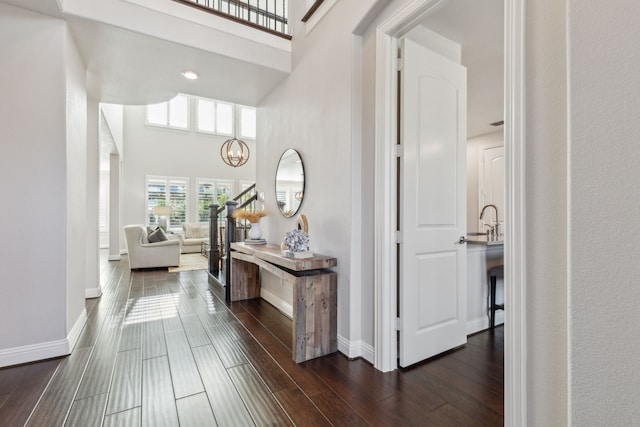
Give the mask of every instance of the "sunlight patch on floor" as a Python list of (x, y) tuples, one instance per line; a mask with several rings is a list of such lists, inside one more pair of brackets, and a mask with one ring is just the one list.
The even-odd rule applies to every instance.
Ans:
[(180, 299), (180, 294), (170, 294), (142, 297), (132, 302), (131, 308), (124, 320), (124, 325), (155, 321), (179, 316), (177, 307)]

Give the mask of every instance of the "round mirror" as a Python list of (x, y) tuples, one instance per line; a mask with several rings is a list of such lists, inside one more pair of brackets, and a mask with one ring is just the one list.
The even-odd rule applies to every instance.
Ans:
[(297, 151), (292, 149), (287, 149), (281, 157), (277, 168), (275, 185), (276, 199), (279, 209), (285, 217), (291, 217), (297, 213), (303, 200), (305, 184), (304, 177), (304, 168), (301, 157)]

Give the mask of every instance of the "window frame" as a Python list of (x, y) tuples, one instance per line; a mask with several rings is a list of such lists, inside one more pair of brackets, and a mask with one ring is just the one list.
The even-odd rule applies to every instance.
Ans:
[[(236, 134), (238, 138), (247, 141), (255, 141), (257, 138), (257, 108), (245, 105), (236, 104), (236, 110), (235, 114), (236, 118), (235, 123), (235, 128)], [(254, 125), (255, 131), (255, 136), (247, 136), (242, 134), (242, 109), (249, 109), (255, 111), (255, 121)]]
[[(184, 184), (185, 188), (184, 211), (184, 222), (189, 222), (190, 212), (191, 208), (190, 204), (191, 186), (191, 181), (189, 177), (164, 176), (154, 175), (145, 175), (145, 223), (149, 226), (157, 227), (159, 224), (154, 221), (151, 221), (153, 207), (150, 206), (149, 199), (149, 187), (150, 181), (164, 181), (165, 189), (164, 195), (165, 199), (164, 206), (173, 206), (171, 203), (171, 193), (170, 189), (172, 182)], [(182, 227), (182, 223), (177, 223), (172, 221), (173, 213), (169, 218), (168, 230), (175, 231), (180, 231)]]
[[(178, 93), (175, 97), (168, 101), (154, 104), (145, 105), (145, 125), (147, 126), (161, 128), (178, 130), (183, 131), (191, 131), (191, 113), (190, 96), (185, 94)], [(171, 125), (171, 101), (179, 97), (186, 99), (186, 127)], [(149, 121), (149, 115), (148, 111), (150, 106), (158, 105), (161, 104), (167, 104), (166, 117), (166, 124), (153, 123)]]
[(197, 222), (208, 222), (210, 219), (201, 220), (200, 211), (200, 203), (201, 199), (200, 194), (200, 188), (202, 184), (210, 184), (213, 186), (212, 201), (216, 199), (216, 180), (207, 178), (196, 178), (195, 193), (196, 197), (194, 198), (195, 206), (195, 214)]
[(223, 179), (203, 178), (196, 178), (195, 191), (196, 196), (194, 201), (195, 213), (196, 218), (197, 222), (204, 222), (200, 220), (200, 212), (199, 205), (200, 199), (199, 195), (200, 195), (199, 189), (201, 184), (204, 183), (213, 184), (214, 189), (213, 192), (213, 198), (215, 203), (218, 203), (219, 192), (219, 188), (224, 187), (228, 187), (230, 191), (229, 194), (229, 198), (233, 197), (235, 193), (235, 184), (234, 180)]
[[(230, 137), (234, 136), (234, 130), (237, 122), (236, 104), (224, 101), (203, 97), (199, 97), (195, 97), (195, 132), (212, 135), (217, 135), (226, 137)], [(213, 131), (200, 128), (200, 101), (210, 102), (214, 104), (214, 114), (213, 112), (214, 126), (215, 130)], [(228, 133), (218, 131), (218, 119), (217, 117), (218, 105), (225, 105), (231, 107), (231, 127), (232, 131)]]

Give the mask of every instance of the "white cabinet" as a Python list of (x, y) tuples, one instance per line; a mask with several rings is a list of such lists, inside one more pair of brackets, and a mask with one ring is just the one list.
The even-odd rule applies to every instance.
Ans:
[[(493, 246), (473, 245), (467, 245), (467, 324), (466, 322), (467, 335), (489, 328), (489, 320), (487, 315), (488, 301), (488, 292), (489, 288), (488, 281), (487, 270), (492, 267), (498, 265), (503, 264), (503, 254), (504, 250), (502, 245)], [(496, 290), (496, 303), (501, 304), (504, 300), (504, 282), (502, 278), (498, 278)], [(496, 313), (496, 325), (504, 323), (504, 312), (499, 309)]]

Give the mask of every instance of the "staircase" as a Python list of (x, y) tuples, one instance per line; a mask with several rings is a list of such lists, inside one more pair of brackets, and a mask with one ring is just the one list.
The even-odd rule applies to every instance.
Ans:
[(230, 268), (230, 259), (228, 255), (231, 242), (242, 241), (246, 239), (247, 233), (250, 227), (247, 221), (234, 218), (232, 213), (238, 209), (248, 209), (252, 210), (256, 209), (257, 194), (255, 188), (255, 183), (231, 199), (223, 206), (219, 206), (215, 204), (210, 205), (210, 234), (209, 239), (210, 243), (209, 260), (209, 278), (223, 286), (226, 284), (226, 273)]

